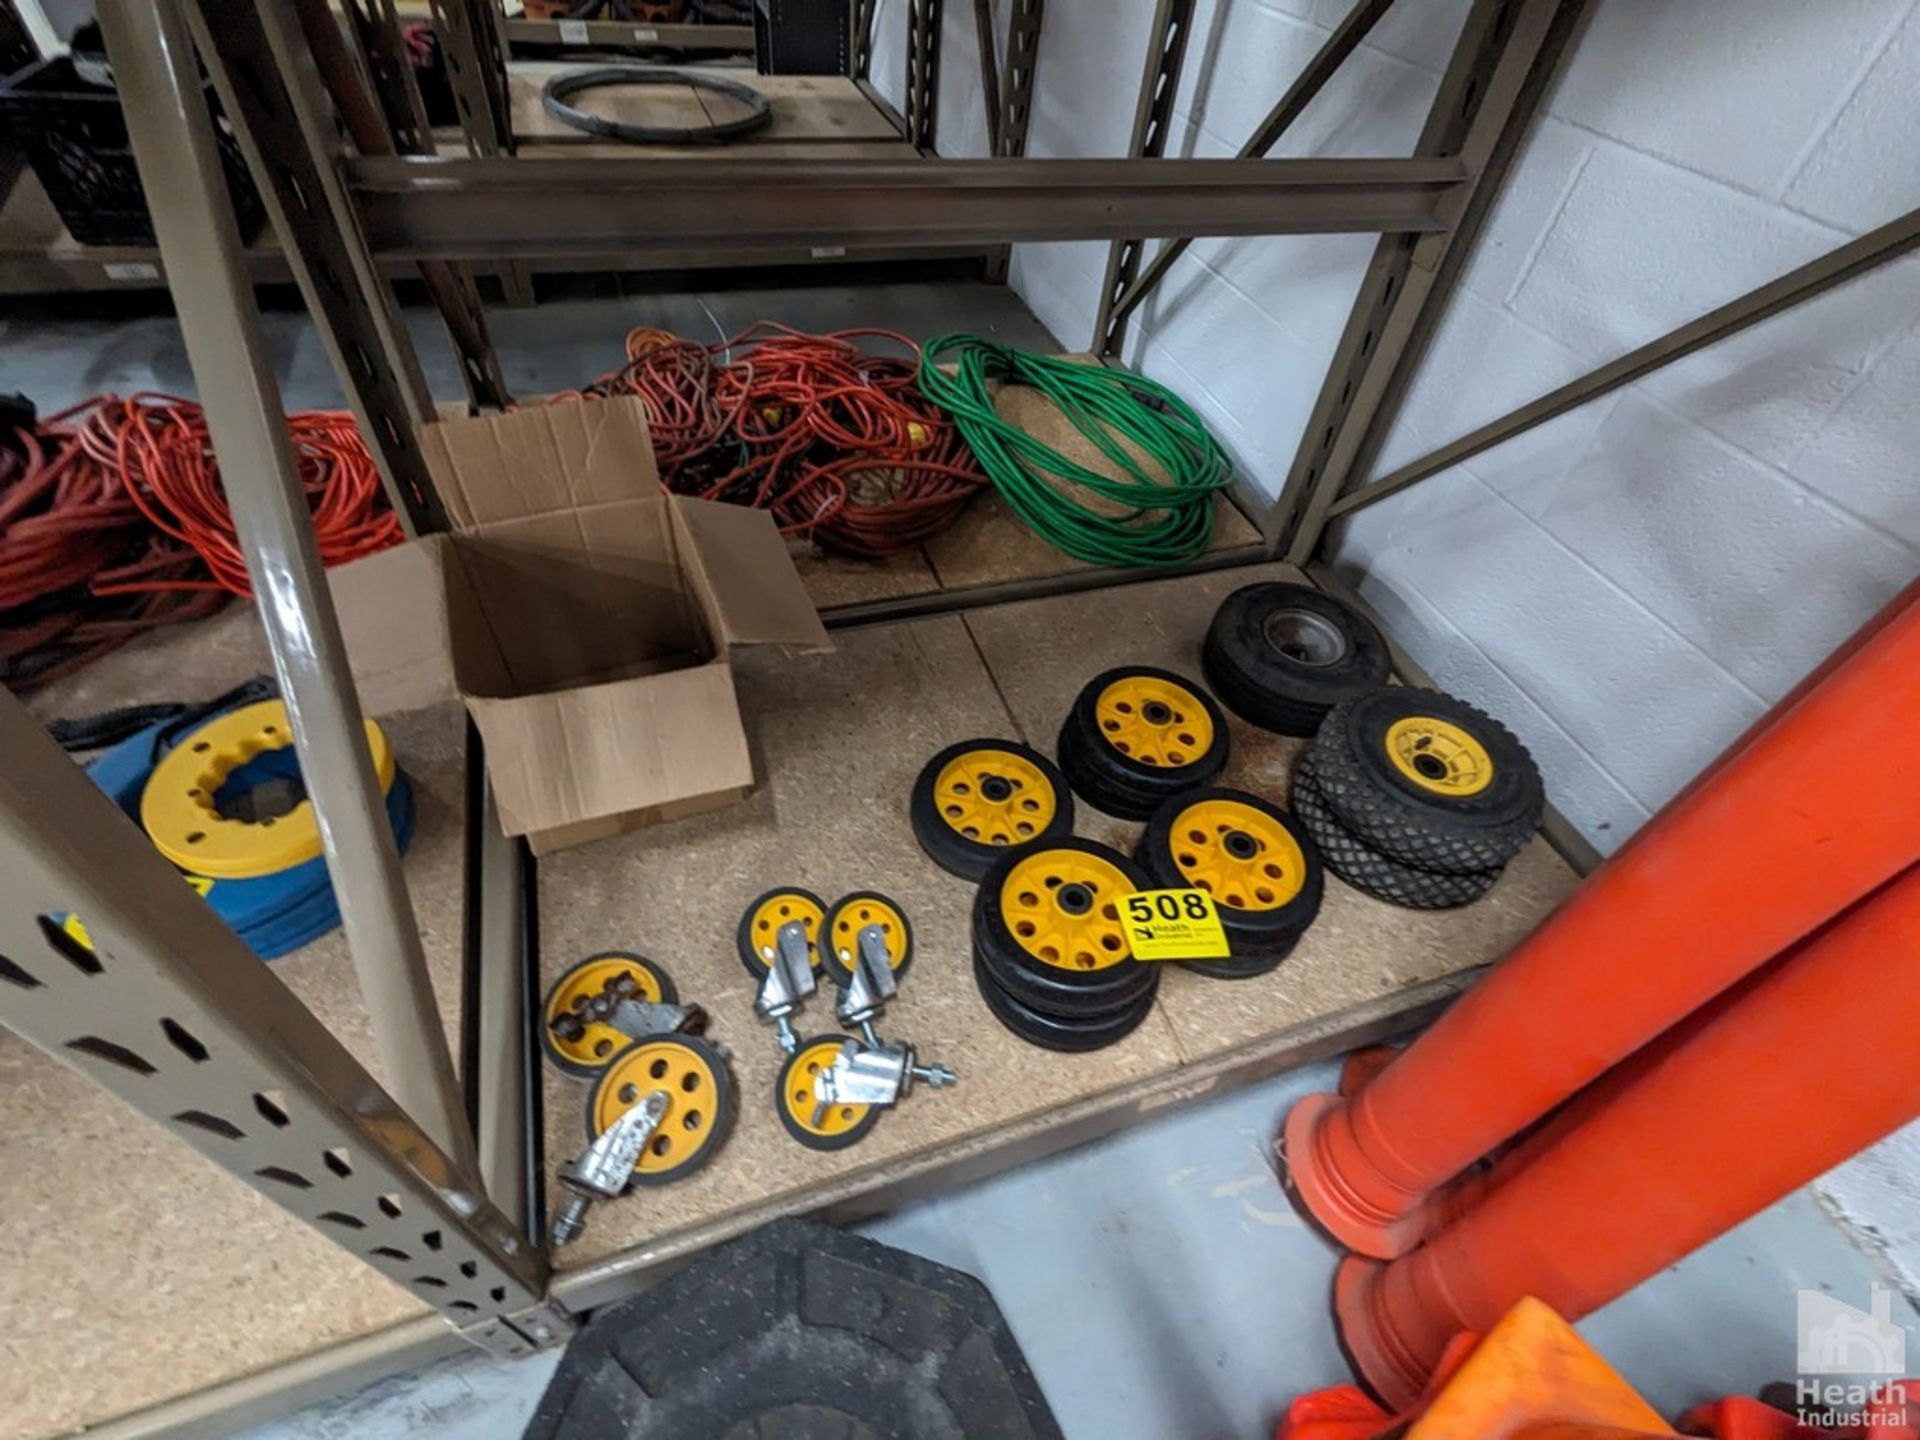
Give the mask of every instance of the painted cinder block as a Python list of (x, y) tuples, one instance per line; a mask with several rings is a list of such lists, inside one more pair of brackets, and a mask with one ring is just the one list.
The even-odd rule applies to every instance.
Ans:
[(1406, 506), (1397, 529), (1392, 580), (1415, 590), (1476, 644), (1553, 718), (1642, 805), (1655, 809), (1761, 711), (1760, 699), (1582, 558), (1470, 475), (1456, 468), (1384, 503)]
[(1564, 544), (1769, 702), (1785, 692), (1845, 637), (1859, 617), (1878, 609), (1913, 576), (1914, 555), (1789, 479), (1640, 396), (1630, 395), (1615, 409), (1586, 455), (1562, 480), (1540, 523)]
[(1519, 286), (1541, 240), (1564, 203), (1592, 151), (1593, 137), (1550, 116), (1539, 116), (1532, 127), (1524, 148), (1511, 169), (1473, 250), (1461, 280), (1463, 287), (1495, 303), (1505, 303)]
[[(1418, 0), (1414, 3), (1393, 5), (1368, 34), (1366, 46), (1438, 74), (1446, 66), (1471, 4), (1470, 0)], [(1353, 8), (1354, 0), (1315, 0), (1312, 19), (1329, 29), (1338, 24)]]
[(1521, 739), (1546, 777), (1549, 801), (1603, 853), (1608, 853), (1642, 825), (1652, 812), (1629, 795), (1579, 743), (1490, 659), (1484, 651), (1411, 588), (1397, 583), (1390, 572), (1336, 563), (1336, 572), (1353, 584), (1394, 636), (1416, 654), (1439, 687), (1494, 715)]
[(1836, 103), (1881, 44), (1909, 0), (1836, 0), (1832, 3), (1780, 0), (1610, 0), (1597, 6), (1552, 104), (1554, 113), (1599, 133), (1748, 191), (1777, 196), (1804, 148), (1826, 124)]
[(1733, 444), (1771, 463), (1786, 465), (1860, 382), (1864, 373), (1909, 329), (1920, 322), (1920, 257), (1911, 257), (1877, 269), (1643, 378), (1638, 386)]
[(1515, 314), (1597, 362), (1615, 357), (1825, 252), (1848, 238), (1841, 233), (1648, 156), (1604, 142), (1595, 148), (1512, 302)]
[(1377, 477), (1579, 376), (1591, 366), (1585, 358), (1496, 305), (1468, 291), (1457, 291), (1405, 398), (1396, 421), (1372, 470)]
[(1920, 171), (1914, 163), (1920, 147), (1920, 10), (1912, 11), (1812, 149), (1784, 195), (1788, 204), (1848, 230), (1865, 230), (1920, 204)]
[(1920, 327), (1910, 331), (1880, 357), (1860, 383), (1790, 457), (1786, 467), (1798, 480), (1920, 551)]

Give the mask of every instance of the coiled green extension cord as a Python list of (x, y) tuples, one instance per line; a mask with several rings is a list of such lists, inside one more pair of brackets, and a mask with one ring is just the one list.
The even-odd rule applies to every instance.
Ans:
[[(1204, 552), (1211, 538), (1214, 495), (1232, 480), (1232, 462), (1194, 410), (1166, 387), (1132, 372), (1025, 352), (972, 334), (956, 333), (935, 337), (924, 345), (918, 384), (925, 395), (950, 414), (986, 473), (1023, 521), (1060, 551), (1090, 564), (1119, 567), (1171, 567)], [(998, 417), (988, 387), (994, 381), (1031, 386), (1044, 394), (1123, 474), (1124, 479), (1087, 469)], [(1126, 509), (1120, 513), (1092, 507), (1073, 497), (1072, 486)], [(1159, 469), (1155, 474), (1120, 442), (1124, 438)], [(957, 366), (951, 375), (939, 368), (943, 359)]]

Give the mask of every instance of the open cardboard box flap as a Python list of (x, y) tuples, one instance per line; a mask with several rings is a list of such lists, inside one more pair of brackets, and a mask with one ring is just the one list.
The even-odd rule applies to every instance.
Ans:
[(456, 528), (343, 566), (330, 574), (362, 702), (377, 715), (460, 697), (482, 733), (503, 828), (550, 849), (681, 812), (750, 788), (752, 769), (729, 663), (731, 648), (755, 643), (824, 650), (831, 645), (771, 518), (763, 512), (661, 494), (641, 404), (623, 399), (528, 408), (504, 415), (435, 422), (422, 430), (422, 449)]

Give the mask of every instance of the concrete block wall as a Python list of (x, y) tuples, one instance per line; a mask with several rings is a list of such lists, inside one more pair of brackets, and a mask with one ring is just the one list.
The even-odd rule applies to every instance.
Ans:
[[(1596, 846), (1609, 852), (1820, 657), (1920, 571), (1920, 257), (1868, 276), (1433, 478), (1355, 518), (1337, 538), (1336, 562), (1441, 684), (1505, 718), (1541, 760), (1554, 800)], [(1910, 0), (1601, 0), (1517, 167), (1376, 466), (1382, 473), (1920, 203), (1920, 5)], [(1362, 235), (1199, 241), (1137, 318), (1126, 359), (1188, 395), (1217, 428), (1253, 490), (1272, 496), (1284, 478), (1373, 243)], [(1201, 0), (1172, 139), (1175, 154), (1230, 155), (1347, 9), (1351, 0)], [(1414, 141), (1467, 0), (1403, 0), (1298, 122), (1277, 154), (1404, 155)], [(1030, 147), (1034, 156), (1123, 154), (1152, 6), (1148, 0), (1049, 0)], [(1920, 1289), (1920, 1130), (1896, 1138), (1822, 1182), (1823, 1194)], [(1017, 246), (1011, 281), (1066, 347), (1083, 347), (1092, 333), (1105, 244)], [(949, 4), (941, 150), (979, 154), (965, 116), (973, 57), (970, 7)]]

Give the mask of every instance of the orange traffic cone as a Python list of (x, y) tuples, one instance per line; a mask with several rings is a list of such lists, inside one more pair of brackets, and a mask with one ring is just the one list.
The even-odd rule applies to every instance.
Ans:
[(1388, 1264), (1351, 1256), (1336, 1276), (1335, 1308), (1342, 1338), (1360, 1373), (1391, 1406), (1415, 1396), (1456, 1332), (1485, 1329), (1522, 1296), (1535, 1296), (1572, 1321), (1581, 1317), (1920, 1113), (1920, 988), (1912, 981), (1920, 950), (1920, 869), (1918, 865), (1859, 905), (1760, 978), (1752, 988), (1489, 1192), (1473, 1211), (1419, 1249)]

